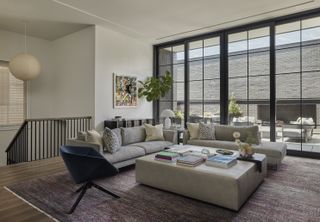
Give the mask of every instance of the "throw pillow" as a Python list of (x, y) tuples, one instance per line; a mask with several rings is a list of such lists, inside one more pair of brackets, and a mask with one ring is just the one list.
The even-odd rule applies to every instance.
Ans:
[(98, 132), (95, 130), (88, 130), (87, 133), (87, 142), (95, 143), (100, 145), (104, 144), (102, 142), (102, 135)]
[(77, 140), (87, 141), (87, 132), (83, 131), (79, 131), (77, 134)]
[(187, 127), (190, 135), (190, 140), (197, 139), (199, 138), (199, 123), (187, 123)]
[(118, 151), (120, 148), (121, 147), (119, 139), (115, 132), (110, 129), (106, 127), (103, 133), (102, 140), (103, 138), (104, 148), (104, 152), (108, 152), (112, 154)]
[(213, 140), (215, 139), (215, 135), (214, 128), (213, 124), (209, 124), (199, 123), (199, 139), (204, 140)]
[(146, 137), (145, 141), (162, 141), (164, 140), (163, 131), (163, 124), (156, 125), (154, 126), (150, 124), (144, 124), (146, 132)]

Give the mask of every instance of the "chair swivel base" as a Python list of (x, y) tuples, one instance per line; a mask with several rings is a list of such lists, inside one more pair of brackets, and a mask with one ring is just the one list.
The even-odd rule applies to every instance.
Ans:
[(78, 189), (77, 188), (76, 193), (80, 193), (77, 199), (68, 213), (68, 214), (72, 214), (83, 197), (87, 190), (93, 187), (101, 191), (110, 195), (115, 198), (120, 198), (119, 196), (110, 191), (109, 191), (102, 187), (90, 181), (88, 182), (87, 182)]

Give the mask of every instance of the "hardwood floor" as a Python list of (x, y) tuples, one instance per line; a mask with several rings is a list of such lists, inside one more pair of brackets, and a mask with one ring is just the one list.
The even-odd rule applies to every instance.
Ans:
[(49, 217), (27, 204), (11, 193), (4, 188), (4, 186), (21, 182), (31, 179), (59, 172), (65, 171), (66, 169), (60, 157), (54, 158), (32, 162), (0, 167), (0, 221), (3, 222), (9, 221), (11, 222), (28, 221), (32, 222), (45, 221), (52, 221)]

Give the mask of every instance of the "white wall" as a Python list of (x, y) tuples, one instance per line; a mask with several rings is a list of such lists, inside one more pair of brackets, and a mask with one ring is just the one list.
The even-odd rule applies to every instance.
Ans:
[(113, 73), (133, 76), (137, 76), (139, 80), (145, 80), (145, 78), (152, 75), (152, 60), (153, 58), (152, 45), (144, 43), (143, 42), (113, 31), (104, 28), (96, 25), (95, 30), (95, 124), (97, 128), (102, 128), (104, 120), (113, 118), (114, 116), (119, 115), (125, 118), (152, 118), (152, 103), (147, 102), (144, 100), (139, 100), (139, 105), (135, 108), (122, 108), (113, 109)]
[[(51, 92), (53, 99), (53, 104), (54, 108), (51, 115), (57, 117), (94, 116), (94, 58), (94, 40), (94, 27), (92, 26), (53, 41), (51, 46), (53, 55), (52, 63), (54, 64), (52, 71), (53, 79), (51, 83), (52, 87)], [(35, 107), (40, 111), (41, 111), (41, 107)]]
[[(42, 70), (38, 78), (28, 82), (28, 118), (42, 118), (59, 117), (82, 116), (94, 116), (94, 110), (94, 42), (95, 28), (92, 26), (87, 28), (53, 41), (48, 41), (32, 37), (28, 37), (28, 52), (32, 54), (38, 58), (42, 66)], [(16, 33), (0, 30), (0, 60), (10, 61), (10, 58), (24, 50), (24, 36)], [(0, 128), (0, 165), (4, 165), (6, 157), (5, 150), (15, 134), (19, 126), (13, 127)]]

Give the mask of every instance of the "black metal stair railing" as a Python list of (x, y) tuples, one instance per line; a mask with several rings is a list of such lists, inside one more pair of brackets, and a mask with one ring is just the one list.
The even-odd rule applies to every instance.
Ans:
[(38, 160), (55, 157), (60, 155), (59, 150), (60, 147), (65, 144), (67, 138), (76, 137), (78, 131), (84, 131), (92, 129), (92, 117), (88, 116), (84, 117), (53, 118), (43, 119), (29, 119), (25, 120), (10, 143), (6, 150), (7, 156), (7, 165)]

